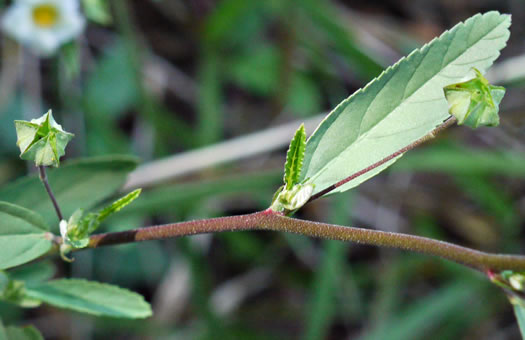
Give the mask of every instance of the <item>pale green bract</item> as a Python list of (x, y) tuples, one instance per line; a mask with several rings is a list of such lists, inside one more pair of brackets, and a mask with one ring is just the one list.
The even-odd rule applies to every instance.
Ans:
[[(384, 71), (379, 77), (341, 103), (327, 116), (308, 140), (300, 179), (303, 184), (315, 184), (314, 194), (381, 160), (431, 132), (436, 127), (449, 117), (448, 105), (443, 93), (444, 86), (474, 77), (473, 67), (485, 72), (499, 55), (499, 51), (504, 47), (509, 36), (510, 16), (494, 12), (488, 12), (483, 15), (479, 14), (456, 26)], [(343, 192), (356, 186), (383, 170), (394, 162), (397, 157), (333, 190), (329, 193)]]

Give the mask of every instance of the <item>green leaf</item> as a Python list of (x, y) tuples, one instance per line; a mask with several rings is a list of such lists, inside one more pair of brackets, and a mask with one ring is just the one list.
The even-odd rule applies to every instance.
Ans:
[(450, 85), (444, 87), (444, 93), (449, 105), (449, 113), (457, 118), (459, 126), (464, 124), (472, 128), (476, 128), (480, 125), (485, 126), (495, 126), (499, 125), (499, 118), (498, 113), (499, 109), (499, 105), (505, 93), (505, 88), (491, 85), (488, 81), (478, 70), (474, 68), (476, 77), (468, 81)]
[(35, 212), (11, 203), (0, 201), (0, 236), (19, 234), (24, 234), (43, 233), (49, 230), (48, 226), (40, 215)]
[(138, 198), (141, 192), (141, 189), (136, 189), (118, 200), (114, 202), (110, 205), (98, 212), (98, 221), (101, 222), (112, 214), (117, 212)]
[(15, 126), (17, 134), (17, 143), (21, 152), (20, 157), (25, 160), (34, 161), (36, 166), (44, 165), (45, 166), (53, 166), (58, 167), (60, 157), (65, 154), (65, 148), (69, 142), (73, 138), (73, 134), (64, 131), (60, 125), (56, 123), (52, 115), (52, 111), (50, 110), (39, 119), (34, 119), (29, 122), (25, 121), (15, 121)]
[(8, 277), (13, 280), (23, 281), (28, 282), (38, 282), (48, 280), (52, 278), (55, 273), (55, 269), (54, 264), (50, 261), (39, 261), (34, 263), (22, 266), (8, 271)]
[(119, 287), (102, 283), (77, 279), (62, 279), (50, 281), (46, 283), (27, 285), (27, 296), (41, 300), (46, 303), (59, 307), (99, 316), (104, 316), (124, 318), (143, 318), (151, 316), (152, 312), (150, 306), (141, 295)]
[[(490, 12), (482, 15), (477, 15), (459, 24), (389, 68), (378, 77), (337, 106), (322, 122), (307, 142), (301, 181), (315, 184), (314, 194), (383, 159), (429, 133), (449, 117), (447, 102), (443, 94), (443, 86), (460, 81), (473, 73), (472, 67), (485, 71), (499, 55), (499, 50), (504, 47), (509, 36), (510, 15), (502, 15), (497, 12)], [(378, 173), (395, 162), (396, 158), (335, 189), (331, 193), (342, 192), (354, 187)]]
[(0, 249), (2, 249), (2, 256), (0, 259), (0, 270), (16, 266), (30, 261), (48, 252), (52, 246), (52, 242), (47, 236), (45, 232), (40, 234), (14, 235), (6, 235), (0, 236)]
[(304, 124), (302, 124), (297, 130), (292, 140), (291, 140), (287, 155), (285, 166), (284, 182), (287, 190), (291, 189), (294, 185), (298, 183), (303, 162), (305, 149), (306, 145), (306, 135), (305, 131)]
[(522, 338), (525, 339), (525, 307), (519, 304), (514, 304), (513, 306), (515, 315), (518, 322), (519, 327)]
[(6, 338), (3, 338), (0, 334), (0, 339), (13, 340), (44, 340), (44, 339), (40, 332), (33, 326), (29, 324), (29, 326), (20, 327), (10, 326), (5, 329)]
[(8, 268), (22, 264), (32, 260), (49, 251), (52, 245), (51, 239), (51, 234), (47, 232), (48, 228), (42, 218), (36, 213), (22, 207), (6, 202), (0, 202), (0, 249), (2, 249), (2, 256), (0, 256), (0, 270)]
[(128, 194), (96, 213), (90, 213), (84, 216), (83, 217), (83, 209), (78, 209), (70, 218), (65, 229), (66, 232), (62, 236), (66, 243), (76, 248), (83, 248), (87, 246), (89, 242), (89, 235), (93, 233), (100, 225), (101, 222), (112, 214), (117, 212), (137, 198), (141, 194), (141, 189), (137, 189)]
[[(137, 163), (136, 158), (128, 156), (105, 156), (100, 157), (77, 160), (48, 172), (48, 179), (64, 215), (69, 216), (78, 208), (88, 209), (112, 195), (124, 182), (128, 173), (134, 169)], [(58, 226), (58, 221), (53, 207), (42, 184), (37, 176), (29, 176), (0, 188), (0, 200), (8, 201), (33, 210), (43, 216), (47, 224)]]

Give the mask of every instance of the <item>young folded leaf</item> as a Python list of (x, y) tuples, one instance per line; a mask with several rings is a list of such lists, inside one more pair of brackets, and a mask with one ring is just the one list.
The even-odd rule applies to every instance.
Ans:
[[(502, 15), (497, 12), (488, 12), (483, 15), (479, 14), (456, 26), (387, 69), (378, 77), (337, 106), (322, 122), (307, 142), (303, 167), (299, 181), (305, 184), (311, 183), (315, 185), (315, 194), (380, 161), (427, 135), (449, 117), (448, 105), (443, 93), (443, 87), (452, 83), (461, 81), (472, 72), (473, 67), (485, 72), (499, 55), (499, 51), (505, 46), (510, 33), (508, 28), (511, 22), (510, 15)], [(399, 156), (334, 189), (331, 193), (342, 192), (354, 187), (377, 174), (397, 160)]]
[(84, 215), (83, 209), (78, 209), (73, 213), (68, 221), (61, 221), (60, 225), (61, 233), (65, 246), (61, 248), (61, 256), (66, 259), (65, 254), (71, 250), (71, 247), (76, 248), (83, 248), (87, 246), (89, 242), (89, 236), (100, 226), (101, 222), (111, 215), (117, 212), (135, 200), (141, 194), (141, 189), (136, 189), (96, 213), (89, 213)]
[(499, 118), (498, 113), (499, 109), (499, 105), (505, 93), (505, 88), (491, 85), (481, 72), (474, 68), (476, 77), (468, 81), (450, 85), (444, 87), (444, 93), (449, 105), (449, 113), (457, 118), (459, 125), (466, 125), (472, 128), (476, 128), (481, 125), (488, 126), (495, 126), (499, 125)]
[(286, 190), (290, 190), (293, 186), (299, 182), (300, 173), (303, 163), (306, 144), (306, 134), (304, 124), (301, 124), (290, 143), (286, 158), (284, 180)]

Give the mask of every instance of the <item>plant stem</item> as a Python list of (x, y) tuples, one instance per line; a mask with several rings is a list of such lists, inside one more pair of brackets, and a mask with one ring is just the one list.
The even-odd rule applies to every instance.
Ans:
[(44, 185), (47, 192), (51, 200), (56, 212), (59, 219), (61, 221), (63, 220), (63, 216), (61, 212), (60, 208), (56, 199), (48, 182), (45, 166), (41, 165), (39, 167), (38, 165), (39, 172), (39, 176), (41, 181)]
[(504, 270), (525, 270), (525, 256), (493, 254), (483, 252), (449, 243), (418, 236), (374, 230), (341, 226), (330, 224), (301, 220), (284, 216), (269, 210), (262, 211), (252, 214), (191, 221), (155, 226), (119, 232), (100, 234), (91, 236), (88, 248), (94, 248), (102, 246), (151, 240), (158, 240), (205, 233), (211, 233), (229, 231), (258, 230), (268, 230), (295, 233), (318, 238), (345, 241), (350, 241), (362, 244), (381, 246), (402, 249), (440, 257), (458, 263), (485, 273), (489, 270), (499, 271)]
[(310, 198), (308, 202), (310, 202), (323, 196), (346, 183), (372, 170), (397, 157), (410, 150), (431, 139), (435, 137), (435, 135), (454, 124), (457, 120), (455, 117), (451, 116), (440, 125), (433, 130), (428, 134), (424, 136), (412, 143), (399, 150), (377, 162), (359, 171), (336, 183), (317, 193)]

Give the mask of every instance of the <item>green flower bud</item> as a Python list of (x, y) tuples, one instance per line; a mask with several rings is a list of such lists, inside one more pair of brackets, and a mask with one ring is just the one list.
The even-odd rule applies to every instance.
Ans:
[(473, 128), (480, 126), (495, 126), (499, 125), (499, 105), (505, 93), (505, 88), (491, 85), (476, 68), (474, 70), (476, 77), (468, 81), (450, 85), (444, 87), (445, 96), (449, 104), (449, 113), (457, 118), (459, 126), (463, 124)]
[(40, 118), (29, 121), (16, 120), (15, 125), (17, 136), (17, 144), (21, 152), (20, 157), (25, 160), (34, 161), (36, 166), (51, 166), (59, 167), (59, 158), (65, 154), (65, 148), (74, 135), (63, 130), (61, 126), (53, 118), (51, 109)]

